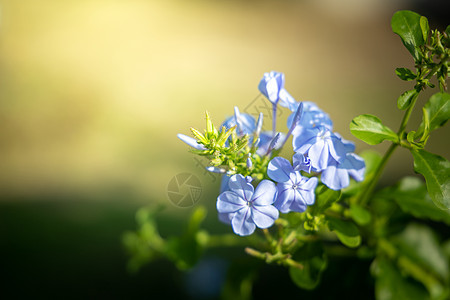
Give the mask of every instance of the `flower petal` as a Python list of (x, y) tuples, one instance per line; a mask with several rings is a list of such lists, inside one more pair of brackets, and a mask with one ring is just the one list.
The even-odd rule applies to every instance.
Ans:
[(231, 226), (231, 221), (234, 215), (234, 213), (219, 213), (218, 216), (219, 220), (224, 223), (226, 224), (230, 224)]
[(256, 227), (251, 217), (251, 211), (249, 207), (245, 207), (236, 212), (232, 218), (231, 223), (234, 232), (239, 235), (244, 236), (249, 235), (253, 233)]
[(255, 190), (252, 200), (254, 205), (260, 206), (264, 206), (273, 204), (275, 200), (276, 192), (277, 190), (275, 185), (272, 181), (266, 180), (262, 180), (259, 184)]
[(283, 213), (286, 213), (290, 211), (290, 207), (292, 202), (294, 198), (294, 191), (292, 188), (292, 183), (288, 182), (290, 183), (279, 183), (277, 186), (277, 198), (274, 204), (275, 207)]
[(323, 139), (318, 139), (314, 145), (312, 145), (308, 152), (308, 156), (311, 162), (312, 167), (318, 170), (322, 170), (326, 168), (328, 164), (329, 153), (328, 150), (328, 146)]
[(290, 207), (289, 206), (289, 211), (300, 212), (304, 212), (306, 210), (307, 206), (303, 201), (292, 201)]
[(317, 188), (318, 181), (317, 177), (312, 177), (308, 179), (300, 186), (299, 192), (303, 200), (306, 204), (306, 205), (310, 205), (314, 204), (315, 200), (315, 193), (314, 193), (316, 186)]
[(323, 172), (321, 176), (321, 181), (328, 187), (333, 190), (339, 190), (348, 186), (349, 184), (349, 177), (348, 172), (346, 169), (342, 169), (337, 167), (337, 163), (333, 163), (328, 166)]
[(298, 105), (295, 99), (283, 88), (282, 88), (279, 93), (279, 105), (287, 108), (295, 112), (298, 106)]
[(216, 207), (219, 213), (231, 213), (235, 212), (244, 207), (247, 206), (247, 201), (246, 201), (236, 193), (232, 191), (226, 191), (218, 196), (216, 204)]
[(300, 126), (296, 126), (292, 133), (293, 137), (293, 147), (295, 152), (305, 154), (310, 148), (314, 143), (315, 145), (319, 132), (318, 128), (308, 129), (306, 129)]
[(254, 187), (249, 183), (247, 181), (243, 175), (239, 174), (235, 174), (229, 179), (229, 183), (228, 183), (230, 190), (236, 193), (237, 194), (246, 201), (251, 201), (254, 190)]
[(344, 144), (343, 141), (333, 134), (332, 133), (331, 138), (332, 139), (327, 139), (328, 144), (329, 148), (329, 151), (332, 157), (339, 163), (340, 163), (345, 159), (347, 151), (351, 146), (347, 143), (348, 144)]
[[(346, 159), (342, 165), (343, 165), (343, 167), (347, 169), (350, 176), (354, 178), (357, 181), (361, 181), (364, 179), (365, 169), (365, 163), (363, 159), (357, 155), (353, 153), (348, 153), (346, 157)], [(340, 168), (340, 164), (338, 167)]]
[(252, 218), (257, 227), (262, 228), (267, 228), (273, 225), (275, 221), (279, 216), (279, 212), (274, 206), (270, 205), (265, 205), (267, 206), (255, 206), (251, 208), (252, 212)]
[(284, 158), (280, 157), (275, 157), (270, 161), (268, 165), (267, 172), (268, 176), (273, 180), (277, 182), (285, 182), (289, 180), (289, 175), (292, 171), (293, 173), (293, 168), (288, 160)]

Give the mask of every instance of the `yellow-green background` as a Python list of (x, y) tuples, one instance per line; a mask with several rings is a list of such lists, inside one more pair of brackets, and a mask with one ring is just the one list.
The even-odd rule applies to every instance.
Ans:
[[(217, 125), (233, 112), (233, 106), (246, 107), (258, 94), (257, 85), (264, 72), (275, 70), (286, 73), (286, 89), (298, 100), (314, 101), (332, 117), (336, 130), (346, 138), (354, 140), (347, 127), (354, 116), (364, 113), (375, 114), (396, 131), (402, 115), (396, 108), (397, 96), (413, 86), (398, 79), (393, 72), (396, 67), (412, 67), (411, 58), (398, 37), (391, 32), (390, 19), (394, 11), (405, 8), (424, 9), (408, 1), (332, 1), (208, 1), (94, 0), (64, 1), (50, 0), (32, 1), (4, 0), (0, 2), (0, 198), (3, 220), (4, 245), (14, 245), (8, 253), (30, 255), (26, 248), (32, 244), (43, 251), (60, 246), (56, 241), (30, 237), (26, 230), (16, 229), (33, 227), (35, 236), (45, 236), (56, 227), (72, 226), (79, 239), (71, 239), (63, 230), (58, 234), (71, 241), (66, 248), (89, 249), (89, 243), (79, 231), (109, 232), (109, 243), (118, 250), (122, 231), (134, 228), (133, 212), (137, 207), (154, 203), (167, 204), (169, 214), (184, 218), (191, 210), (175, 208), (166, 196), (167, 183), (179, 172), (192, 172), (198, 176), (204, 186), (200, 203), (213, 209), (218, 185), (197, 166), (186, 146), (175, 137), (177, 133), (188, 134), (191, 126), (201, 129), (204, 125), (204, 111), (208, 110)], [(390, 184), (406, 174), (413, 174), (411, 156), (400, 149), (388, 164), (382, 184)], [(429, 151), (448, 157), (448, 129), (442, 129), (429, 139)], [(444, 25), (437, 9), (429, 18), (432, 25)], [(41, 257), (37, 256), (21, 266), (26, 274)], [(411, 121), (417, 125), (421, 117), (418, 110)], [(370, 146), (356, 141), (358, 152)], [(100, 239), (96, 239), (98, 249), (106, 248)], [(115, 259), (115, 264), (120, 267), (126, 260)], [(372, 147), (382, 152), (387, 145)], [(279, 130), (284, 130), (284, 121), (279, 123)], [(54, 242), (53, 246), (44, 246), (46, 241)], [(42, 221), (52, 220), (46, 228)], [(101, 257), (100, 251), (89, 257)], [(215, 210), (208, 213), (214, 219)]]

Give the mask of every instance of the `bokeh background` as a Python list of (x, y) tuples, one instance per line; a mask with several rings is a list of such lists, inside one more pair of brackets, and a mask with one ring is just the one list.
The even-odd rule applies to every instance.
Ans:
[[(216, 219), (214, 204), (219, 184), (217, 178), (209, 176), (176, 137), (177, 133), (189, 134), (189, 127), (204, 128), (204, 111), (208, 110), (217, 125), (232, 114), (234, 105), (253, 112), (258, 98), (257, 84), (265, 71), (276, 70), (286, 73), (286, 89), (298, 100), (314, 101), (332, 117), (336, 131), (353, 141), (348, 126), (353, 117), (363, 113), (375, 114), (396, 131), (402, 114), (396, 107), (397, 96), (412, 86), (396, 78), (395, 67), (413, 67), (412, 60), (398, 37), (390, 31), (390, 18), (397, 9), (410, 9), (427, 16), (432, 27), (443, 27), (449, 23), (447, 1), (329, 0), (239, 1), (71, 0), (0, 0), (0, 270), (2, 290), (6, 295), (148, 297), (152, 294), (189, 296), (181, 274), (167, 261), (156, 262), (132, 277), (126, 271), (126, 256), (121, 244), (121, 234), (135, 228), (134, 212), (141, 206), (163, 204), (167, 208), (160, 214), (162, 234), (178, 233), (192, 209), (175, 207), (167, 198), (167, 185), (174, 176), (183, 172), (193, 173), (200, 179), (203, 190), (199, 203), (209, 208), (207, 226), (227, 231)], [(381, 185), (391, 184), (403, 176), (413, 174), (411, 157), (400, 149), (393, 157), (385, 172)], [(449, 157), (449, 129), (443, 128), (429, 139), (429, 151)], [(420, 121), (421, 112), (413, 114), (411, 130)], [(368, 149), (368, 145), (356, 141), (357, 152)], [(373, 148), (381, 152), (387, 148), (384, 144)], [(271, 282), (267, 275), (261, 275), (261, 282)], [(284, 121), (289, 113), (285, 111), (280, 117)]]

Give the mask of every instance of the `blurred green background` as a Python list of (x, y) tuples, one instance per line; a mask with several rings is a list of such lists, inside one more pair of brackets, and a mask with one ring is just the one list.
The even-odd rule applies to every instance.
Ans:
[[(314, 101), (332, 117), (337, 132), (354, 141), (347, 127), (354, 116), (364, 113), (376, 114), (388, 125), (397, 130), (402, 113), (396, 109), (396, 98), (412, 85), (399, 80), (394, 73), (395, 67), (414, 67), (408, 53), (390, 27), (390, 18), (397, 9), (411, 9), (427, 16), (432, 27), (448, 25), (444, 1), (313, 0), (257, 1), (214, 1), (90, 0), (56, 1), (0, 0), (0, 273), (4, 278), (2, 291), (8, 295), (141, 297), (153, 293), (187, 296), (182, 275), (169, 263), (163, 261), (149, 266), (137, 275), (129, 276), (126, 270), (126, 257), (120, 241), (123, 231), (135, 229), (134, 213), (139, 207), (159, 203), (167, 206), (160, 216), (163, 234), (180, 232), (191, 210), (179, 208), (169, 203), (166, 186), (174, 176), (183, 172), (193, 173), (200, 179), (203, 189), (199, 203), (209, 207), (207, 225), (215, 230), (230, 231), (217, 221), (214, 208), (219, 186), (218, 178), (209, 176), (176, 137), (177, 133), (189, 134), (189, 127), (204, 128), (204, 111), (208, 110), (217, 125), (233, 112), (233, 105), (254, 112), (258, 95), (257, 85), (264, 72), (275, 70), (286, 73), (286, 89), (298, 100)], [(412, 174), (412, 159), (400, 149), (392, 158), (381, 184), (391, 184), (404, 175)], [(449, 129), (443, 128), (429, 139), (429, 151), (448, 157)], [(416, 112), (411, 123), (418, 124), (422, 112)], [(370, 147), (357, 141), (357, 152)], [(386, 149), (385, 145), (374, 147), (381, 152)], [(289, 114), (285, 111), (280, 117), (284, 121)]]

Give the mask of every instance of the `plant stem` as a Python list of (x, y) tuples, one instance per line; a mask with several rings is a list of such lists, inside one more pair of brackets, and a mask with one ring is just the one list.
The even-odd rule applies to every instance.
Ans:
[(366, 185), (362, 193), (360, 194), (358, 202), (363, 205), (366, 205), (369, 200), (371, 195), (372, 195), (373, 191), (376, 186), (388, 160), (389, 160), (394, 151), (401, 143), (404, 133), (412, 112), (416, 103), (418, 96), (414, 98), (411, 104), (405, 112), (397, 134), (399, 139), (397, 143), (392, 143), (384, 155), (373, 176), (370, 180), (368, 185)]
[(374, 189), (377, 184), (380, 177), (385, 166), (387, 162), (398, 145), (393, 143), (389, 148), (383, 157), (382, 160), (378, 166), (375, 173), (369, 182), (365, 189), (361, 194), (359, 203), (362, 205), (368, 204), (367, 203)]

